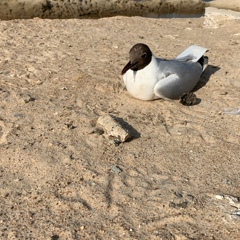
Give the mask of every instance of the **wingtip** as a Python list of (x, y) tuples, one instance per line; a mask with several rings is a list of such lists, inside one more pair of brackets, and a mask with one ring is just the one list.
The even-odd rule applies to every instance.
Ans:
[(204, 62), (203, 60), (203, 71), (201, 72), (204, 72), (208, 65), (208, 58), (209, 57), (205, 56), (203, 58)]

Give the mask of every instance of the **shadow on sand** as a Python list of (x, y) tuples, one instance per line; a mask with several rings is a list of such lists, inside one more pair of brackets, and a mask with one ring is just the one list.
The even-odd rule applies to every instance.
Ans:
[(132, 126), (126, 122), (126, 121), (119, 117), (113, 116), (116, 121), (126, 130), (129, 132), (132, 137), (133, 138), (131, 138), (128, 140), (126, 141), (131, 141), (140, 137), (141, 137), (141, 134)]
[(208, 65), (206, 69), (201, 76), (200, 80), (199, 81), (195, 87), (194, 86), (193, 92), (195, 92), (199, 90), (200, 89), (205, 86), (210, 79), (211, 75), (215, 74), (219, 69), (220, 71), (220, 67), (211, 65)]
[[(208, 65), (208, 66), (204, 72), (201, 76), (200, 80), (199, 81), (197, 84), (194, 88), (192, 92), (195, 92), (202, 88), (207, 84), (210, 79), (211, 75), (215, 74), (219, 69), (220, 71), (220, 67), (211, 65)], [(201, 103), (201, 99), (197, 98), (195, 103), (192, 105), (199, 105), (197, 104)]]

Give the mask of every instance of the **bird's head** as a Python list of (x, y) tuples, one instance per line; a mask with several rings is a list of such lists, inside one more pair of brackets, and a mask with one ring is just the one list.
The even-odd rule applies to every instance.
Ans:
[(134, 71), (136, 71), (142, 69), (150, 63), (152, 58), (152, 53), (148, 46), (147, 45), (142, 43), (137, 43), (139, 44), (136, 44), (131, 48), (129, 53), (130, 55), (130, 60), (123, 69), (121, 73), (122, 75), (124, 74), (130, 69)]

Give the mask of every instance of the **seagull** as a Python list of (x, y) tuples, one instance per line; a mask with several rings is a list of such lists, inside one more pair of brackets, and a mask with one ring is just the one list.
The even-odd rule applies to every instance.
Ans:
[(123, 69), (121, 73), (128, 92), (134, 97), (141, 100), (153, 100), (161, 98), (164, 99), (179, 99), (185, 94), (191, 93), (191, 92), (198, 82), (201, 75), (208, 65), (208, 57), (204, 56), (208, 49), (195, 45), (190, 46), (174, 59), (170, 60), (155, 57), (151, 50), (146, 44), (139, 43), (130, 48), (130, 60)]

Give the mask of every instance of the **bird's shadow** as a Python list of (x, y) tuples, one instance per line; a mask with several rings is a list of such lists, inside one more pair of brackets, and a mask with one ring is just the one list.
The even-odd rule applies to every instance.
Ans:
[(215, 74), (219, 69), (220, 71), (220, 67), (218, 66), (208, 65), (207, 67), (201, 76), (199, 81), (195, 87), (194, 86), (193, 92), (196, 92), (197, 91), (206, 85), (210, 79), (211, 75)]
[[(220, 71), (220, 67), (211, 65), (208, 65), (207, 67), (201, 76), (199, 81), (192, 91), (193, 92), (195, 92), (202, 88), (207, 84), (210, 79), (211, 75), (215, 74), (219, 69)], [(192, 105), (197, 105), (201, 103), (201, 99), (200, 98), (196, 98), (196, 102)]]

